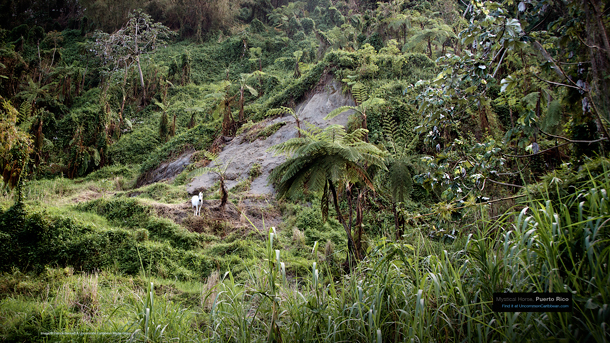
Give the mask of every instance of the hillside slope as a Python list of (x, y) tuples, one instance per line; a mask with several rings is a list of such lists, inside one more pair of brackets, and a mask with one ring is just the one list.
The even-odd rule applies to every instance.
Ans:
[[(261, 167), (262, 173), (253, 180), (248, 193), (255, 196), (273, 194), (273, 187), (266, 182), (271, 171), (285, 160), (285, 156), (275, 156), (267, 150), (273, 146), (298, 136), (296, 122), (292, 116), (286, 115), (278, 118), (265, 120), (228, 142), (219, 154), (216, 164), (223, 165), (228, 162), (226, 186), (230, 189), (236, 186), (239, 182), (248, 178), (248, 173), (257, 162)], [(324, 120), (325, 116), (338, 107), (355, 104), (351, 96), (343, 94), (340, 83), (328, 75), (309, 96), (294, 109), (302, 123), (308, 122), (319, 127), (324, 127), (334, 124), (346, 125), (352, 111), (346, 112), (330, 120)], [(196, 195), (200, 190), (206, 191), (218, 181), (218, 176), (213, 173), (207, 173), (196, 177), (187, 187), (187, 193)], [(286, 123), (274, 133), (267, 137), (256, 138), (252, 140), (253, 131), (257, 130), (259, 132), (279, 123)]]

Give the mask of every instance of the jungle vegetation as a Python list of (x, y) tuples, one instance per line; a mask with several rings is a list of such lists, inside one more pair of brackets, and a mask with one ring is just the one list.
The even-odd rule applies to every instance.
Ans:
[[(207, 0), (25, 0), (0, 3), (0, 172), (0, 340), (8, 342), (51, 341), (113, 342), (119, 339), (148, 342), (185, 341), (225, 342), (354, 341), (360, 342), (499, 341), (607, 342), (610, 338), (609, 122), (610, 118), (610, 3), (606, 0), (385, 0)], [(210, 168), (226, 140), (244, 133), (249, 141), (270, 137), (280, 126), (254, 129), (267, 118), (293, 116), (299, 135), (272, 148), (288, 160), (269, 173), (278, 194), (265, 199), (246, 199), (249, 184), (263, 173), (260, 163), (232, 190), (225, 187), (228, 160)], [(352, 111), (348, 125), (319, 128), (301, 121), (294, 108), (329, 78), (336, 79), (355, 105), (336, 108), (326, 118)], [(494, 292), (571, 292), (572, 312), (493, 312)], [(215, 172), (221, 180), (205, 201), (220, 200), (216, 217), (195, 217), (179, 210), (190, 198), (184, 187), (196, 173)], [(186, 169), (170, 181), (154, 182), (156, 168), (186, 153), (194, 153)], [(248, 217), (248, 202), (268, 202)], [(272, 228), (264, 218), (281, 222)]]

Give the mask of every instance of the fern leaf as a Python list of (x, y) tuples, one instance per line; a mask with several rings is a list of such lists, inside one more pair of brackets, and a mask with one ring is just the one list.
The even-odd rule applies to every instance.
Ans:
[(357, 82), (352, 87), (351, 91), (354, 98), (359, 105), (365, 101), (366, 101), (367, 96), (366, 91), (364, 84)]
[(21, 105), (19, 111), (19, 117), (21, 121), (22, 121), (30, 117), (32, 113), (32, 107), (30, 102), (24, 101)]
[(245, 87), (254, 97), (258, 97), (258, 91), (252, 87), (248, 85), (245, 85)]
[(560, 102), (556, 100), (549, 102), (547, 113), (544, 119), (541, 124), (544, 131), (553, 131), (560, 122), (561, 120), (562, 107)]
[(332, 111), (325, 117), (324, 118), (325, 120), (329, 120), (334, 118), (339, 115), (347, 111), (352, 110), (357, 110), (357, 108), (353, 106), (342, 106)]
[(266, 112), (266, 116), (280, 116), (285, 114), (289, 114), (294, 115), (294, 111), (290, 108), (286, 107), (282, 107), (271, 109), (270, 109)]
[(389, 167), (387, 176), (388, 178), (387, 182), (392, 192), (392, 196), (395, 202), (403, 202), (407, 198), (408, 198), (412, 190), (412, 177), (407, 165), (404, 160), (393, 160)]

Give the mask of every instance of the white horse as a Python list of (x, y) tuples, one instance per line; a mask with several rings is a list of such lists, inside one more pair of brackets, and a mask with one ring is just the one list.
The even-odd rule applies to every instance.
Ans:
[(194, 208), (194, 215), (196, 216), (200, 215), (200, 211), (202, 206), (202, 201), (203, 195), (200, 191), (198, 196), (193, 196), (192, 199), (192, 208)]

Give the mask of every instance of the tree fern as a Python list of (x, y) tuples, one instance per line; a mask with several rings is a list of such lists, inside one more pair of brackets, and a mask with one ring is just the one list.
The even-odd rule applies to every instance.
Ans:
[(372, 183), (365, 169), (366, 164), (374, 164), (383, 169), (383, 158), (386, 154), (373, 145), (359, 140), (366, 134), (366, 130), (360, 129), (348, 134), (342, 125), (332, 125), (323, 130), (313, 127), (309, 130), (303, 130), (305, 135), (301, 138), (294, 138), (269, 149), (279, 153), (291, 154), (283, 164), (275, 168), (270, 174), (269, 179), (275, 186), (280, 198), (293, 196), (305, 189), (312, 192), (322, 192), (322, 214), (327, 213), (329, 190), (332, 194), (335, 207), (339, 220), (344, 227), (348, 238), (348, 247), (351, 255), (358, 257), (351, 234), (351, 227), (346, 224), (339, 208), (337, 196), (334, 184), (343, 179), (347, 179), (353, 182), (360, 180), (372, 187)]
[(298, 116), (294, 111), (293, 109), (286, 107), (281, 107), (277, 108), (268, 110), (266, 113), (267, 116), (280, 116), (286, 114), (290, 114), (295, 120), (297, 127), (298, 132), (298, 136), (301, 137), (302, 133), (300, 120)]
[(224, 163), (222, 165), (218, 163), (218, 155), (207, 151), (203, 151), (204, 156), (210, 160), (212, 165), (194, 170), (191, 174), (202, 174), (213, 173), (217, 175), (220, 181), (219, 192), (221, 196), (221, 202), (218, 208), (224, 209), (228, 200), (228, 191), (225, 185), (226, 173), (228, 168), (232, 162), (232, 158)]

